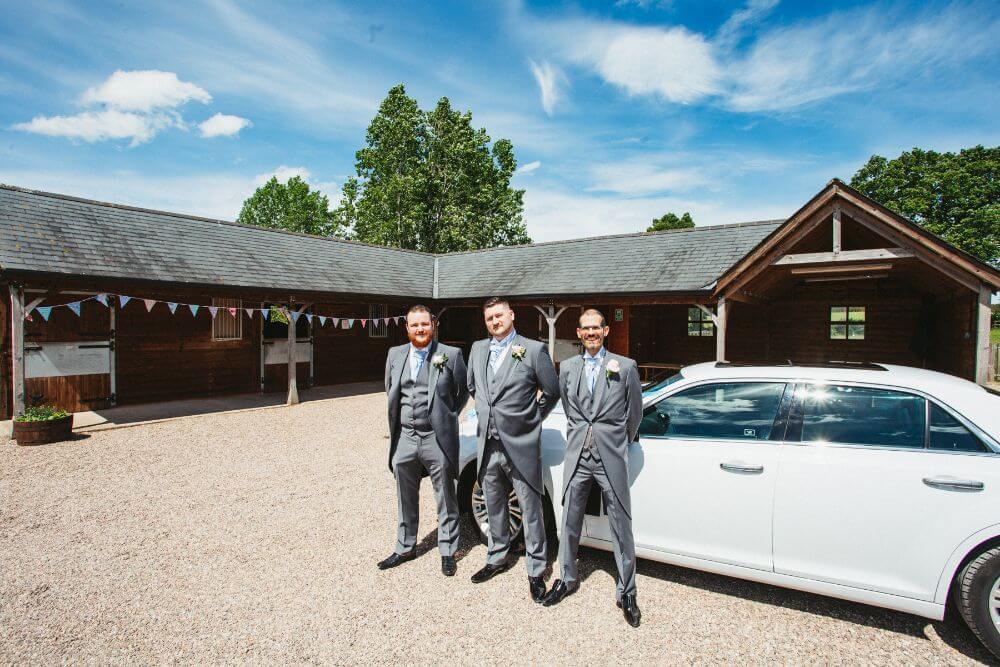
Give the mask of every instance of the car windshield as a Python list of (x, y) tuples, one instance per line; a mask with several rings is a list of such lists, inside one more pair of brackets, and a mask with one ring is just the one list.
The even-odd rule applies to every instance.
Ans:
[(657, 392), (668, 386), (673, 384), (685, 378), (683, 377), (681, 372), (679, 372), (665, 379), (643, 386), (643, 396), (647, 396)]

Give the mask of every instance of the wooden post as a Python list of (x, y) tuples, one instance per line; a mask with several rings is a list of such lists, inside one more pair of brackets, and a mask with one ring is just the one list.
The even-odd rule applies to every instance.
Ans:
[(299, 403), (299, 398), (297, 389), (296, 368), (296, 322), (292, 315), (294, 311), (294, 306), (290, 303), (287, 309), (288, 328), (287, 341), (287, 374), (288, 382), (287, 405), (294, 405)]
[(976, 382), (983, 385), (990, 381), (989, 372), (990, 337), (992, 312), (991, 305), (992, 290), (986, 285), (981, 285), (979, 291), (976, 328), (976, 361), (975, 378)]
[(727, 314), (727, 303), (725, 297), (718, 298), (715, 317), (716, 330), (716, 362), (724, 362), (726, 359), (726, 336)]
[(556, 329), (556, 323), (560, 315), (566, 310), (567, 306), (563, 306), (557, 312), (554, 305), (547, 306), (547, 310), (537, 305), (535, 307), (544, 317), (548, 325), (548, 346), (551, 360), (556, 364), (555, 355)]
[(15, 417), (25, 411), (25, 379), (24, 356), (24, 294), (22, 288), (13, 284), (9, 286), (11, 299), (11, 328), (13, 395), (12, 413)]
[(839, 207), (834, 208), (832, 222), (832, 226), (833, 230), (832, 235), (832, 250), (834, 254), (840, 253), (842, 248), (842, 234), (841, 211)]

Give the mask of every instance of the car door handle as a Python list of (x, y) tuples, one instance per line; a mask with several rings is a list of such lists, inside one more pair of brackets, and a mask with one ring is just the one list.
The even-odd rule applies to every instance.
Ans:
[(948, 476), (939, 476), (937, 477), (926, 477), (922, 480), (924, 484), (933, 488), (952, 491), (958, 491), (976, 492), (984, 490), (984, 484), (976, 480), (966, 480)]
[(725, 471), (743, 474), (761, 474), (764, 470), (764, 466), (748, 464), (741, 462), (720, 462), (720, 468)]

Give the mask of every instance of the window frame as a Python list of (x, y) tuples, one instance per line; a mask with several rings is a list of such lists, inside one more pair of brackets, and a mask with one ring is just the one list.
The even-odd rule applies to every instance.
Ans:
[(643, 417), (647, 409), (651, 408), (661, 402), (688, 390), (700, 387), (723, 384), (773, 384), (784, 385), (769, 437), (766, 439), (677, 436), (648, 434), (637, 433), (637, 438), (684, 443), (739, 443), (748, 444), (752, 443), (773, 445), (782, 443), (787, 433), (788, 422), (793, 394), (794, 380), (783, 378), (717, 378), (694, 382), (663, 393), (643, 405)]
[[(795, 446), (825, 447), (912, 452), (919, 452), (933, 454), (983, 456), (997, 456), (1000, 452), (1000, 443), (944, 402), (937, 398), (917, 389), (892, 385), (845, 380), (836, 380), (832, 381), (809, 379), (789, 380), (789, 386), (793, 386), (792, 397), (784, 441)], [(889, 445), (876, 445), (853, 443), (803, 441), (801, 437), (803, 414), (803, 401), (799, 389), (809, 385), (825, 385), (848, 386), (908, 394), (924, 399), (924, 447), (908, 447)], [(960, 451), (930, 448), (930, 409), (932, 403), (947, 413), (985, 444), (988, 450), (984, 452)]]
[[(238, 341), (243, 339), (242, 314), (243, 303), (241, 298), (212, 297), (212, 306), (218, 308), (216, 312), (216, 316), (212, 318), (211, 340), (214, 342)], [(236, 307), (236, 314), (234, 315), (236, 334), (235, 336), (217, 336), (216, 324), (220, 322), (219, 316), (223, 314), (221, 311), (225, 311), (225, 315), (229, 315), (228, 308)], [(219, 302), (235, 302), (235, 306), (229, 303), (224, 304)]]
[[(867, 325), (868, 305), (835, 305), (828, 306), (827, 339), (831, 341), (863, 341), (867, 340)], [(859, 323), (862, 328), (862, 336), (859, 338), (850, 338), (850, 327), (852, 323), (850, 319), (851, 309), (862, 309), (865, 318), (859, 322), (853, 323), (856, 327)], [(841, 321), (835, 321), (833, 318), (833, 311), (836, 307), (845, 309), (844, 315), (845, 319)], [(834, 338), (832, 331), (833, 326), (845, 326), (844, 338)]]
[[(686, 325), (688, 326), (687, 335), (690, 337), (696, 337), (700, 338), (715, 337), (715, 323), (710, 314), (701, 309), (696, 306), (689, 306), (687, 309)], [(690, 325), (697, 322), (699, 325), (698, 333), (692, 333), (690, 330)], [(696, 310), (700, 318), (697, 320), (691, 320), (691, 314)], [(704, 326), (706, 323), (711, 325), (707, 334)]]
[[(369, 304), (368, 309), (369, 309), (367, 326), (369, 338), (382, 339), (388, 338), (388, 324), (384, 322), (388, 312), (388, 304)], [(376, 323), (376, 320), (383, 320), (381, 323)]]

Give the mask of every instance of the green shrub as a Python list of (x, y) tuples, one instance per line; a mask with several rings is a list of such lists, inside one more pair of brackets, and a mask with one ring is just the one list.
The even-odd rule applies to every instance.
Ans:
[(66, 417), (70, 414), (51, 405), (30, 406), (20, 415), (16, 419), (16, 421), (23, 422), (34, 422), (54, 420)]

